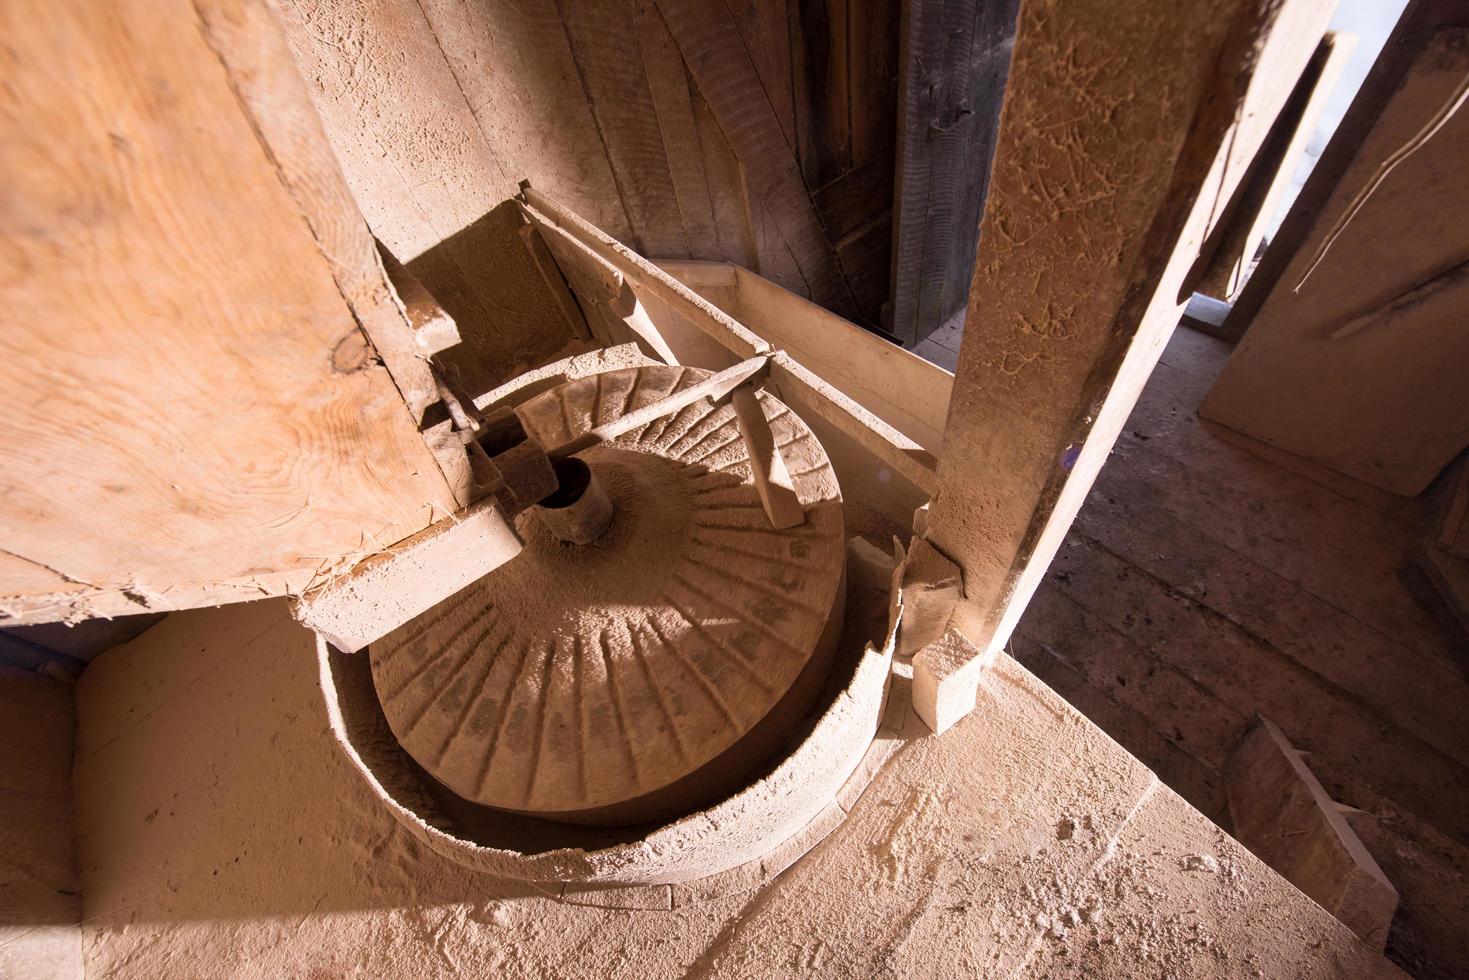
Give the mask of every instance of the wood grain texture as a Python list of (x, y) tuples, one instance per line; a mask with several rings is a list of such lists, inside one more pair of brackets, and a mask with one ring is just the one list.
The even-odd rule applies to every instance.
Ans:
[(898, 178), (894, 193), (890, 331), (906, 344), (915, 345), (966, 304), (974, 271), (975, 250), (986, 199), (1016, 27), (1018, 0), (969, 0), (961, 3), (909, 0), (901, 26), (902, 57), (898, 106)]
[(5, 301), (13, 323), (4, 333), (4, 485), (5, 615), (11, 622), (239, 599), (301, 588), (325, 570), (391, 543), (454, 508), (454, 499), (412, 423), (393, 381), (378, 363), (270, 148), (262, 142), (195, 14), (186, 5), (161, 18), (156, 4), (49, 3), (5, 7), (7, 93), (0, 111), (4, 165), (12, 186), (0, 215), (6, 250)]
[[(963, 345), (927, 536), (964, 568), (965, 594), (954, 624), (985, 653), (1004, 644), (1103, 464), (1179, 316), (1183, 283), (1199, 247), (1239, 179), (1310, 51), (1300, 51), (1291, 38), (1326, 21), (1331, 5), (1315, 0), (1265, 4), (1248, 1), (1230, 5), (1204, 4), (1119, 10), (1110, 4), (1030, 4), (1023, 9)], [(1112, 125), (1102, 130), (1085, 122), (1097, 112), (1109, 113)], [(1161, 97), (1134, 99), (1140, 85)]]
[(672, 53), (665, 48), (640, 46), (641, 23), (651, 11), (640, 11), (633, 2), (611, 3), (601, 0), (558, 0), (557, 4), (587, 100), (632, 227), (632, 244), (645, 255), (689, 255), (689, 246), (657, 110), (645, 65), (650, 54), (658, 61)]
[[(1255, 314), (1240, 345), (1200, 410), (1210, 419), (1394, 493), (1418, 495), (1469, 443), (1469, 401), (1463, 397), (1463, 380), (1469, 370), (1469, 337), (1461, 317), (1469, 291), (1462, 269), (1469, 256), (1469, 173), (1462, 164), (1469, 147), (1469, 110), (1456, 113), (1430, 139), (1377, 182), (1383, 166), (1459, 95), (1469, 65), (1469, 28), (1443, 29), (1423, 48), (1319, 214), (1297, 252)], [(1370, 196), (1343, 228), (1339, 221), (1371, 186)]]
[[(548, 22), (534, 4), (528, 20), (497, 4), (417, 3), (344, 4), (305, 0), (281, 0), (282, 23), (343, 171), (373, 234), (424, 283), (457, 322), (465, 344), (444, 360), (456, 364), (465, 388), (489, 388), (517, 370), (546, 360), (575, 336), (518, 235), (519, 216), (506, 202), (527, 174), (563, 186), (581, 200), (617, 201), (603, 160), (587, 160), (587, 145), (601, 156), (581, 92), (558, 81), (558, 58), (569, 70), (571, 61), (553, 9)], [(535, 109), (543, 97), (558, 98), (567, 106), (557, 130)], [(602, 204), (596, 209), (615, 227), (626, 226)], [(484, 65), (508, 63), (520, 70), (485, 72)], [(553, 27), (555, 35), (535, 31), (536, 25)]]
[[(456, 325), (390, 254), (385, 262), (355, 203), (268, 0), (198, 0), (195, 4), (207, 42), (228, 72), (231, 85), (253, 127), (267, 146), (281, 177), (328, 262), (342, 296), (402, 395), (412, 423), (418, 428), (440, 396), (426, 355), (460, 341)], [(423, 433), (458, 503), (462, 506), (469, 502), (471, 480), (462, 443)]]
[[(813, 206), (794, 151), (786, 139), (729, 8), (687, 0), (658, 0), (658, 7), (742, 169), (758, 248), (762, 249), (762, 269), (766, 252), (784, 246), (797, 268), (801, 281), (791, 285), (837, 313), (851, 312), (853, 300), (830, 241)], [(759, 214), (767, 215), (772, 233), (759, 237), (765, 223)]]

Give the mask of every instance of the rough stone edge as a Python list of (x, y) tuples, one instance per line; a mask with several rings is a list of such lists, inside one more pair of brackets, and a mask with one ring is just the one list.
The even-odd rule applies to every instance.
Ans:
[[(681, 884), (731, 872), (728, 883), (707, 881), (699, 888), (678, 888), (668, 893), (670, 903), (687, 904), (759, 884), (765, 877), (761, 860), (779, 850), (791, 856), (788, 866), (841, 822), (827, 818), (845, 812), (835, 804), (839, 793), (848, 798), (847, 783), (857, 773), (864, 787), (881, 765), (862, 765), (882, 721), (892, 660), (891, 645), (880, 651), (868, 645), (860, 657), (850, 683), (836, 696), (805, 741), (764, 778), (722, 802), (661, 827), (639, 840), (591, 851), (572, 847), (532, 855), (474, 844), (435, 827), (393, 797), (353, 743), (341, 709), (331, 658), (354, 656), (333, 652), (321, 637), (316, 638), (320, 679), (332, 737), (373, 793), (408, 831), (438, 854), (474, 871), (530, 882), (594, 886), (590, 888), (563, 888), (563, 899), (586, 902), (595, 886), (637, 886)], [(622, 902), (641, 900), (628, 895), (605, 899)], [(762, 869), (752, 881), (748, 868)]]

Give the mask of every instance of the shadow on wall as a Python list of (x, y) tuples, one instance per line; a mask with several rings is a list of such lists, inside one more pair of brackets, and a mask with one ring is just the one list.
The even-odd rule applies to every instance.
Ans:
[(439, 354), (436, 358), (465, 390), (477, 396), (525, 370), (554, 359), (578, 334), (561, 310), (535, 262), (524, 236), (533, 233), (516, 201), (507, 199), (478, 219), (405, 264), (457, 323), (463, 343)]

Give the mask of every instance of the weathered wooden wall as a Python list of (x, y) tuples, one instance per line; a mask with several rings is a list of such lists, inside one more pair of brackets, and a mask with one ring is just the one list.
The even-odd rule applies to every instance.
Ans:
[(1009, 71), (1020, 0), (905, 0), (902, 28), (902, 66), (899, 114), (899, 175), (895, 192), (891, 306), (884, 326), (909, 347), (921, 341), (966, 306), (973, 275), (980, 222), (987, 196), (1006, 81)]
[[(8, 186), (0, 205), (0, 302), (7, 313), (0, 348), (0, 623), (137, 612), (278, 594), (418, 529), (457, 504), (400, 391), (367, 336), (393, 324), (409, 337), (349, 196), (334, 194), (330, 152), (299, 81), (258, 92), (253, 83), (289, 61), (278, 29), (258, 0), (127, 0), (99, 6), (79, 0), (8, 3), (0, 12), (6, 89), (0, 96), (0, 160)], [(235, 37), (227, 59), (214, 46), (225, 34)], [(266, 129), (292, 138), (271, 144)]]
[(513, 367), (545, 359), (572, 335), (524, 266), (524, 250), (509, 247), (520, 217), (502, 206), (523, 178), (547, 190), (629, 246), (652, 257), (730, 261), (745, 266), (844, 315), (876, 323), (887, 296), (897, 89), (898, 0), (532, 0), (401, 0), (372, 4), (279, 0), (284, 25), (352, 187), (375, 235), (443, 301), (466, 335), (466, 359)]
[[(1469, 112), (1462, 109), (1469, 70), (1469, 15), (1461, 4), (1425, 4), (1401, 26), (1395, 59), (1408, 61), (1384, 105), (1354, 105), (1322, 161), (1343, 167), (1338, 180), (1328, 170), (1310, 180), (1282, 229), (1281, 242), (1299, 242), (1294, 252), (1266, 251), (1265, 276), (1242, 293), (1238, 322), (1248, 325), (1238, 348), (1200, 409), (1203, 416), (1392, 492), (1411, 497), (1423, 491), (1469, 444), (1469, 402), (1463, 387), (1469, 372), (1469, 333), (1463, 321), (1469, 298)], [(1416, 25), (1439, 6), (1442, 21), (1427, 38)]]

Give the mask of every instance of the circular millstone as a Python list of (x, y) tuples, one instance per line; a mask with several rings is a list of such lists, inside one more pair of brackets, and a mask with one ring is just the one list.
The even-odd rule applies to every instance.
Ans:
[[(580, 822), (631, 823), (671, 815), (737, 786), (806, 709), (824, 680), (839, 627), (844, 586), (843, 518), (837, 481), (819, 441), (787, 407), (762, 392), (760, 401), (805, 508), (805, 523), (781, 532), (771, 527), (761, 506), (733, 409), (701, 402), (581, 454), (611, 497), (616, 514), (609, 531), (588, 546), (560, 543), (529, 513), (516, 521), (526, 545), (519, 556), (371, 646), (369, 660), (383, 710), (400, 743), (427, 772), (464, 799), (497, 808)], [(519, 408), (528, 430), (544, 445), (554, 445), (699, 381), (708, 372), (675, 366), (650, 366), (587, 376), (540, 394)]]

